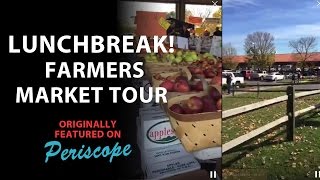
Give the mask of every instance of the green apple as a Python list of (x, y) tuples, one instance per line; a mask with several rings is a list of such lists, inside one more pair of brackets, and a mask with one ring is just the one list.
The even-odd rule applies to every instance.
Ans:
[(183, 53), (180, 49), (178, 52), (177, 50), (176, 56), (182, 56)]
[(185, 57), (185, 60), (188, 62), (193, 62), (193, 58), (189, 55)]
[(203, 58), (206, 58), (211, 55), (208, 53), (204, 53), (203, 56)]
[(198, 59), (197, 54), (192, 54), (191, 56), (194, 61)]
[(178, 56), (179, 57), (176, 57), (174, 61), (177, 63), (180, 63), (182, 61), (182, 57)]
[(148, 62), (152, 61), (151, 56), (148, 54), (145, 55), (145, 60)]
[(153, 61), (157, 61), (157, 56), (151, 56), (151, 60)]
[(197, 55), (197, 54), (194, 50), (193, 52), (192, 50), (191, 55)]
[(170, 61), (174, 61), (175, 57), (173, 54), (170, 54), (169, 59)]

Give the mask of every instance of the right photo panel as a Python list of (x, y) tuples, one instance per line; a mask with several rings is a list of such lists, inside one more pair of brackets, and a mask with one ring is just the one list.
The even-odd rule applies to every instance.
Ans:
[(222, 120), (222, 179), (255, 179), (259, 180), (268, 179), (290, 180), (297, 179), (320, 179), (320, 1), (314, 0), (303, 1), (293, 0), (222, 0), (222, 40), (223, 44), (222, 53), (223, 70), (222, 75), (223, 107)]

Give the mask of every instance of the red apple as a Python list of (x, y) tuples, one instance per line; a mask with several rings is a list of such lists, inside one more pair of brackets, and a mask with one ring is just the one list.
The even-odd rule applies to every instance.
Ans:
[(204, 106), (203, 104), (204, 108), (203, 106), (203, 112), (216, 112), (217, 110), (216, 104), (212, 98), (208, 95), (204, 96), (203, 95), (202, 99)]
[(216, 63), (214, 62), (216, 61), (212, 60), (208, 62), (210, 65), (214, 65)]
[(223, 63), (219, 62), (216, 64), (215, 65), (218, 69), (221, 68), (222, 68), (222, 64)]
[(207, 96), (204, 96), (201, 98), (203, 102), (204, 105), (213, 104), (214, 104), (214, 100), (208, 95), (205, 95)]
[(222, 99), (221, 98), (217, 101), (216, 106), (218, 110), (222, 110), (221, 101)]
[(175, 78), (175, 82), (177, 82), (181, 80), (188, 82), (186, 81), (188, 81), (187, 77), (183, 76), (178, 76)]
[(184, 106), (183, 109), (186, 115), (187, 114), (193, 114), (195, 113), (191, 111), (188, 107)]
[(204, 112), (216, 112), (217, 110), (217, 109), (216, 105), (212, 104), (211, 104), (204, 106), (203, 111)]
[(194, 86), (194, 90), (197, 91), (203, 91), (203, 83), (200, 81), (198, 81)]
[(215, 85), (221, 86), (222, 82), (221, 76), (214, 76), (211, 81), (210, 84)]
[(163, 87), (169, 92), (172, 92), (174, 89), (174, 85), (175, 85), (172, 81), (168, 80), (166, 80), (163, 82), (158, 86)]
[(205, 69), (204, 72), (206, 78), (211, 78), (215, 77), (215, 74), (212, 69)]
[(188, 67), (188, 68), (191, 74), (194, 74), (194, 71), (195, 67), (191, 66)]
[(184, 114), (185, 113), (182, 107), (178, 104), (173, 104), (169, 109), (174, 112), (180, 114)]
[(202, 74), (203, 72), (203, 71), (200, 67), (196, 67), (194, 70), (194, 74)]
[(202, 112), (203, 106), (203, 102), (201, 98), (196, 96), (192, 96), (187, 102), (187, 109), (189, 109), (193, 112), (195, 113), (199, 113)]
[(181, 80), (177, 81), (174, 85), (173, 89), (175, 90), (173, 91), (180, 92), (188, 92), (190, 91), (190, 87), (188, 83), (189, 82), (187, 82), (183, 80)]
[(209, 90), (209, 94), (213, 100), (217, 100), (216, 101), (221, 98), (221, 94), (215, 87), (211, 87), (210, 92)]

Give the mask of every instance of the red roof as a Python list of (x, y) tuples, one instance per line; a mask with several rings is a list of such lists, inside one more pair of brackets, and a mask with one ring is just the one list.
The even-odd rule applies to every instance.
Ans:
[[(276, 54), (275, 57), (275, 62), (296, 62), (298, 61), (296, 57), (295, 59), (295, 54)], [(233, 60), (234, 61), (238, 63), (245, 63), (247, 60), (245, 55), (238, 55), (240, 56), (235, 56)], [(315, 52), (311, 58), (306, 61), (309, 62), (320, 62), (320, 52), (317, 52), (316, 54)]]

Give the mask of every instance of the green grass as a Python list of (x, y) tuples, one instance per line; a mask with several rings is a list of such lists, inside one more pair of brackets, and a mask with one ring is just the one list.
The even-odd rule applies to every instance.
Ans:
[[(268, 176), (268, 179), (304, 179), (314, 177), (314, 171), (320, 169), (320, 111), (311, 113), (299, 120), (304, 122), (297, 125), (296, 132), (296, 142), (291, 142), (285, 141), (284, 127), (279, 128), (264, 137), (254, 141), (247, 145), (234, 150), (234, 152), (223, 156), (223, 175), (224, 179), (236, 179), (232, 177), (246, 174), (249, 176), (253, 176), (257, 173), (264, 176)], [(244, 179), (248, 179), (248, 177), (244, 177)], [(264, 179), (261, 177), (257, 179)]]
[[(285, 141), (285, 126), (277, 128), (260, 137), (255, 139), (247, 144), (238, 147), (223, 156), (224, 179), (233, 179), (233, 174), (237, 176), (241, 175), (249, 174), (253, 177), (253, 174), (267, 175), (271, 179), (301, 179), (314, 176), (314, 170), (320, 168), (320, 111), (313, 112), (297, 119), (296, 138), (295, 143)], [(223, 135), (222, 136), (223, 144), (233, 139), (286, 115), (286, 103), (280, 103), (254, 111), (223, 121), (222, 126)], [(296, 111), (307, 107), (313, 105), (320, 103), (320, 95), (314, 95), (304, 98), (296, 99)], [(229, 109), (236, 106), (229, 101), (236, 101), (233, 99), (225, 98), (222, 103)], [(245, 105), (257, 100), (257, 98), (241, 98), (245, 102), (238, 103)], [(271, 95), (264, 97), (267, 98), (281, 96), (281, 94), (271, 93)], [(263, 179), (263, 177), (256, 177), (252, 179)], [(247, 176), (243, 179), (249, 179)], [(248, 96), (246, 93), (242, 95)]]
[[(281, 96), (286, 95), (286, 92), (261, 92), (257, 98), (257, 92), (248, 92), (250, 93), (237, 94), (239, 95), (231, 96), (224, 96), (223, 99), (223, 110), (226, 110), (254, 103), (269, 99), (275, 98)], [(275, 88), (274, 90), (276, 90)]]
[[(273, 121), (286, 115), (286, 101), (281, 103), (277, 104), (246, 113), (235, 117), (229, 118), (223, 121), (222, 126), (223, 133), (222, 138), (223, 141), (226, 142), (251, 131), (255, 129)], [(295, 104), (295, 110), (297, 111), (319, 103), (320, 103), (320, 95), (315, 95), (302, 98), (296, 99)], [(225, 104), (227, 100), (224, 99), (223, 102)], [(242, 100), (245, 101), (247, 100)]]

